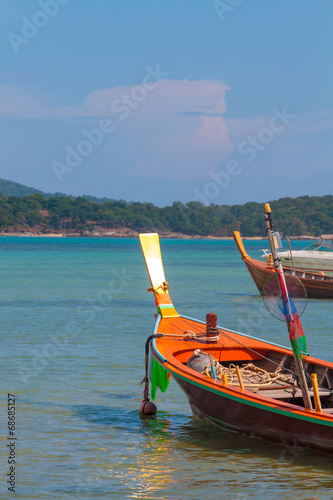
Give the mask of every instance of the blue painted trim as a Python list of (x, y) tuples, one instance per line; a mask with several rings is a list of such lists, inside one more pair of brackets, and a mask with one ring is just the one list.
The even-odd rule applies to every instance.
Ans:
[(156, 339), (152, 339), (151, 343), (152, 345), (153, 350), (157, 357), (164, 363), (168, 362), (167, 361), (167, 359), (162, 356), (162, 355), (158, 350), (156, 346)]
[(159, 313), (156, 319), (156, 320), (152, 334), (156, 334), (162, 317)]
[[(167, 361), (158, 350), (156, 346), (156, 340), (154, 337), (151, 341), (152, 348), (157, 357), (163, 362), (161, 363), (166, 363)], [(154, 327), (153, 334), (156, 334), (162, 317), (159, 313)]]

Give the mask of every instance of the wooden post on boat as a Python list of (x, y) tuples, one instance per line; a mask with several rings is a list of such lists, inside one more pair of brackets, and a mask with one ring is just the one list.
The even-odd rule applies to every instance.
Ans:
[[(278, 273), (277, 278), (281, 293), (281, 297), (283, 294), (283, 292), (279, 279), (280, 277), (283, 282), (284, 287), (286, 291), (287, 289), (285, 281), (283, 268), (280, 260), (278, 256), (274, 241), (273, 232), (273, 227), (271, 215), (271, 209), (269, 203), (265, 203), (265, 217), (266, 230), (270, 246), (273, 263), (276, 272)], [(306, 380), (305, 372), (302, 360), (298, 356), (295, 352), (293, 347), (295, 365), (298, 377), (303, 399), (305, 408), (312, 410), (312, 405), (310, 396)], [(292, 321), (288, 319), (287, 320), (288, 331), (290, 334), (290, 330), (292, 326)], [(288, 297), (285, 297), (286, 306), (289, 302)]]
[(206, 343), (216, 342), (218, 337), (217, 319), (217, 315), (214, 313), (208, 313), (206, 316), (206, 339), (207, 337)]
[(239, 382), (241, 391), (245, 390), (244, 389), (244, 386), (242, 378), (239, 367), (240, 366), (236, 365), (236, 369), (237, 375)]
[(314, 402), (316, 411), (321, 412), (322, 412), (322, 408), (319, 393), (318, 382), (316, 373), (314, 373), (311, 375), (313, 391), (314, 395)]

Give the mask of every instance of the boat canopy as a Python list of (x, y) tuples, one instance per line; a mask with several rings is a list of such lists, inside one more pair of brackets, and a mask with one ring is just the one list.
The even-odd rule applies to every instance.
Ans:
[(323, 251), (333, 251), (333, 234), (329, 235), (323, 235), (317, 240), (304, 250)]

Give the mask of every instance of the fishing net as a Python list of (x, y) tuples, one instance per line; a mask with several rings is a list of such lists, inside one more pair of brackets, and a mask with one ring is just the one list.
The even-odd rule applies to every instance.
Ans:
[(289, 304), (287, 305), (283, 297), (278, 274), (274, 273), (271, 277), (268, 278), (263, 288), (262, 293), (263, 299), (266, 307), (272, 316), (282, 321), (290, 321), (294, 318), (295, 314), (299, 317), (303, 314), (307, 304), (307, 293), (304, 286), (300, 280), (294, 276), (290, 275), (284, 275), (286, 286), (288, 292)]

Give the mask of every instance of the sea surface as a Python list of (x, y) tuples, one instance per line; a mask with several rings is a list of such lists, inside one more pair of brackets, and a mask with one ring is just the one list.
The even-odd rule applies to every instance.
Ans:
[[(156, 400), (158, 412), (155, 420), (140, 420), (138, 410), (142, 400), (143, 388), (140, 383), (144, 375), (144, 343), (153, 330), (155, 310), (153, 296), (146, 292), (149, 284), (139, 244), (136, 239), (0, 237), (1, 411), (1, 498), (74, 500), (79, 499), (205, 500), (210, 499), (305, 499), (333, 499), (333, 458), (305, 450), (287, 448), (225, 432), (192, 416), (186, 397), (173, 381), (165, 394), (158, 393)], [(286, 324), (270, 316), (233, 242), (222, 240), (165, 240), (161, 242), (166, 275), (175, 307), (183, 314), (203, 320), (207, 312), (217, 312), (219, 325), (288, 346)], [(309, 300), (302, 321), (310, 354), (333, 362), (332, 302), (325, 300)], [(15, 493), (8, 490), (10, 439), (7, 423), (7, 394), (15, 395)], [(244, 245), (251, 256), (259, 259), (266, 242), (247, 240)], [(302, 248), (305, 242), (292, 242), (293, 248)]]

